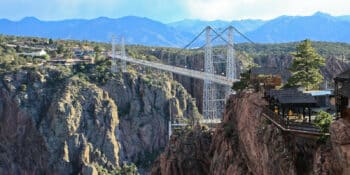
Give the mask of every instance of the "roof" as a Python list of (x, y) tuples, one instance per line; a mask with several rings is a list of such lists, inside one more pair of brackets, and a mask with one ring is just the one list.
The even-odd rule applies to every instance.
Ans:
[(347, 70), (337, 75), (335, 79), (339, 79), (337, 80), (342, 79), (350, 79), (350, 69)]
[(330, 90), (316, 90), (312, 91), (304, 91), (304, 93), (307, 93), (312, 95), (313, 96), (321, 96), (332, 95), (332, 91)]
[(311, 94), (307, 93), (303, 93), (299, 91), (295, 88), (287, 88), (289, 89), (276, 90), (272, 90), (268, 91), (266, 95), (275, 100), (279, 102), (277, 103), (284, 104), (288, 104), (303, 105), (307, 104), (310, 105), (314, 105), (317, 103), (315, 99)]
[(306, 94), (302, 93), (303, 94), (293, 95), (281, 95), (277, 96), (277, 99), (279, 103), (284, 104), (311, 104), (313, 105), (317, 103), (314, 97), (310, 94)]
[(274, 75), (279, 74), (279, 69), (278, 69), (275, 67), (256, 67), (251, 69), (251, 74), (260, 75)]
[(266, 95), (272, 97), (273, 97), (277, 95), (285, 94), (289, 94), (294, 95), (292, 94), (302, 93), (296, 88), (285, 88), (287, 89), (277, 90), (272, 89), (266, 92)]

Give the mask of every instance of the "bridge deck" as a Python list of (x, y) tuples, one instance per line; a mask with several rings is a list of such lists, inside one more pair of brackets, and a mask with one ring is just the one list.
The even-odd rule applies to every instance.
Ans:
[(128, 62), (141, 65), (158, 69), (178, 74), (200, 79), (207, 80), (211, 81), (212, 82), (224, 85), (231, 86), (233, 82), (240, 81), (237, 79), (230, 79), (226, 77), (214, 74), (194, 70), (173, 66), (160, 63), (143, 60), (133, 58), (129, 57), (122, 58), (121, 56), (117, 56), (118, 59)]

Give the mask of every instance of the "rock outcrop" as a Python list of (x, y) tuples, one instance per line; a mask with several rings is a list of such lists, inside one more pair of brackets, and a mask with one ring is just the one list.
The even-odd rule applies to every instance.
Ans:
[(210, 149), (211, 137), (211, 133), (207, 130), (195, 129), (197, 130), (190, 130), (180, 133), (176, 133), (172, 135), (169, 145), (165, 150), (155, 162), (156, 166), (152, 169), (152, 174), (180, 175), (184, 175), (188, 174), (195, 175), (199, 175), (208, 174), (210, 166), (210, 160), (208, 154), (207, 154)]
[[(262, 116), (262, 106), (266, 104), (259, 94), (249, 93), (245, 93), (233, 96), (228, 100), (222, 124), (218, 126), (212, 136), (208, 137), (200, 130), (189, 131), (189, 133), (196, 133), (197, 138), (189, 140), (189, 143), (183, 141), (187, 136), (186, 132), (181, 136), (174, 136), (168, 146), (155, 163), (152, 172), (153, 175), (185, 174), (188, 169), (180, 164), (184, 159), (190, 161), (189, 165), (201, 165), (200, 168), (191, 168), (189, 171), (193, 174), (204, 174), (219, 175), (223, 174), (238, 175), (248, 174), (257, 175), (269, 175), (280, 174), (284, 175), (303, 174), (349, 174), (349, 138), (350, 126), (347, 121), (339, 120), (333, 123), (331, 129), (331, 140), (325, 143), (321, 142), (315, 137), (307, 137), (290, 133), (284, 133)], [(197, 145), (192, 147), (187, 147), (186, 152), (182, 151), (186, 145)], [(205, 142), (197, 143), (204, 138), (212, 138)], [(189, 152), (200, 155), (201, 159), (191, 155)]]
[(350, 122), (347, 120), (343, 119), (339, 119), (333, 123), (330, 129), (332, 146), (332, 149), (330, 154), (332, 155), (333, 159), (331, 160), (333, 165), (331, 166), (335, 167), (336, 171), (337, 174), (348, 175), (350, 174)]
[(14, 74), (9, 74), (2, 78), (3, 82), (0, 86), (1, 103), (0, 118), (1, 153), (0, 156), (0, 174), (75, 174), (83, 171), (93, 172), (93, 165), (103, 166), (107, 169), (114, 169), (119, 167), (119, 145), (116, 137), (118, 122), (117, 107), (107, 93), (93, 84), (83, 81), (76, 77), (68, 78), (63, 81), (55, 82), (51, 81), (53, 77), (44, 77), (40, 72), (28, 70), (29, 71), (19, 71)]
[(144, 75), (129, 72), (119, 76), (110, 77), (103, 85), (90, 80), (82, 73), (74, 74), (70, 69), (41, 67), (29, 68), (24, 67), (17, 70), (0, 75), (0, 174), (101, 174), (111, 172), (115, 172), (124, 166), (124, 162), (136, 164), (142, 168), (147, 168), (166, 145), (168, 141), (168, 122), (170, 109), (175, 120), (191, 117), (198, 115), (195, 104), (182, 86), (162, 74), (152, 79)]
[(166, 146), (168, 142), (168, 126), (169, 116), (171, 116), (175, 122), (177, 119), (190, 118), (199, 115), (195, 104), (190, 96), (182, 86), (178, 83), (176, 83), (164, 75), (154, 75), (154, 77), (158, 76), (158, 78), (154, 78), (148, 75), (146, 76), (133, 76), (130, 74), (124, 74), (121, 81), (114, 80), (109, 82), (103, 87), (111, 96), (116, 102), (119, 109), (120, 124), (119, 127), (120, 132), (119, 137), (121, 145), (121, 155), (120, 157), (122, 161), (134, 162), (141, 167), (146, 168), (150, 166), (156, 157)]

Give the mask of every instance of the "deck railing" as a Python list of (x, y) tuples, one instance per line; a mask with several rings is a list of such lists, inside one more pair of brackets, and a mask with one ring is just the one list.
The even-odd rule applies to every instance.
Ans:
[(298, 133), (310, 135), (329, 135), (329, 133), (322, 133), (319, 128), (314, 125), (311, 123), (300, 122), (296, 122), (288, 120), (285, 118), (283, 118), (277, 114), (267, 107), (263, 106), (260, 106), (262, 109), (263, 116), (269, 120), (273, 123), (278, 127), (284, 131)]

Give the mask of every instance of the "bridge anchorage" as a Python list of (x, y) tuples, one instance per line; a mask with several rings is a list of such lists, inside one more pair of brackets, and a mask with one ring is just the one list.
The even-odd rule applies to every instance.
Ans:
[[(232, 93), (231, 87), (233, 82), (239, 81), (237, 74), (237, 66), (236, 64), (233, 35), (235, 31), (251, 42), (251, 41), (235, 28), (232, 26), (228, 27), (219, 33), (213, 28), (208, 26), (200, 33), (188, 44), (181, 50), (179, 52), (187, 49), (196, 48), (196, 50), (204, 49), (204, 65), (202, 70), (197, 70), (189, 69), (188, 66), (182, 67), (132, 58), (126, 55), (124, 43), (123, 39), (121, 40), (120, 53), (117, 54), (115, 50), (115, 38), (112, 39), (112, 63), (111, 72), (117, 72), (118, 70), (125, 71), (126, 69), (126, 62), (145, 66), (181, 75), (204, 80), (203, 89), (203, 113), (202, 111), (203, 119), (199, 122), (209, 124), (220, 123), (225, 104), (225, 99)], [(218, 37), (223, 44), (226, 45), (226, 54), (218, 54), (213, 51), (213, 43)], [(199, 40), (201, 42), (205, 41), (205, 43), (202, 47), (194, 46), (192, 44)], [(217, 63), (220, 57), (221, 61), (221, 70), (218, 69)], [(172, 126), (186, 126), (183, 124), (170, 124), (170, 128)], [(117, 59), (121, 61), (120, 69), (117, 68)], [(205, 33), (205, 38), (201, 40), (200, 37)], [(175, 58), (167, 58), (171, 60)], [(226, 37), (223, 35), (226, 33)]]

